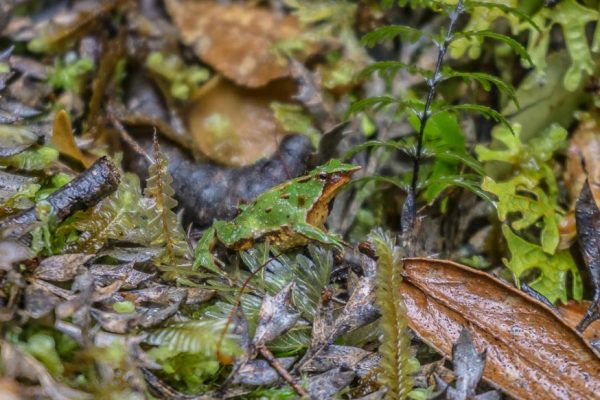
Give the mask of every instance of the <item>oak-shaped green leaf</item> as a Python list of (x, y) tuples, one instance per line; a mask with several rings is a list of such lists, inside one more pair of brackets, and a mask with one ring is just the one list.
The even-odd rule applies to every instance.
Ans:
[(505, 182), (497, 182), (488, 177), (483, 178), (482, 188), (488, 192), (493, 193), (498, 199), (496, 206), (499, 219), (505, 222), (510, 214), (512, 218), (511, 226), (517, 230), (523, 230), (535, 224), (541, 220), (543, 226), (541, 232), (541, 242), (543, 250), (549, 254), (554, 254), (559, 242), (558, 215), (552, 202), (543, 190), (538, 186), (536, 181), (524, 175), (518, 175)]
[(538, 183), (543, 180), (548, 188), (548, 193), (554, 204), (558, 191), (555, 177), (550, 164), (551, 159), (556, 151), (566, 146), (567, 131), (558, 124), (551, 124), (542, 134), (538, 135), (525, 144), (521, 139), (521, 128), (520, 124), (513, 124), (514, 136), (507, 128), (500, 126), (495, 128), (491, 133), (494, 140), (504, 145), (504, 149), (493, 149), (479, 144), (475, 148), (479, 161), (497, 161), (509, 163), (520, 174), (526, 175)]
[(512, 256), (510, 260), (504, 259), (504, 264), (512, 271), (516, 284), (520, 285), (520, 278), (527, 272), (538, 270), (540, 275), (528, 285), (554, 303), (557, 299), (566, 304), (568, 296), (567, 284), (569, 272), (572, 277), (571, 296), (577, 300), (582, 300), (583, 288), (581, 277), (569, 250), (560, 250), (552, 255), (547, 254), (541, 247), (527, 241), (515, 234), (507, 225), (503, 225), (502, 229)]

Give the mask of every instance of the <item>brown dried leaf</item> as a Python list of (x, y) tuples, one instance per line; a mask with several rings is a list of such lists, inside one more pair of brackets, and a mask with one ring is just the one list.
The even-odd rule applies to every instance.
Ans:
[(352, 370), (354, 371), (359, 367), (362, 360), (372, 355), (374, 353), (356, 347), (336, 345), (330, 345), (326, 347), (306, 364), (303, 366), (302, 371), (311, 372), (322, 372), (330, 370), (334, 368), (341, 368), (345, 370)]
[(99, 286), (105, 286), (117, 280), (122, 280), (123, 282), (121, 289), (135, 289), (142, 283), (147, 282), (155, 276), (155, 273), (147, 273), (134, 269), (134, 262), (124, 264), (118, 265), (101, 265), (99, 264), (90, 266), (90, 272), (94, 275), (95, 283)]
[(218, 78), (209, 84), (195, 100), (190, 107), (188, 114), (188, 122), (189, 130), (195, 142), (202, 153), (219, 164), (230, 166), (242, 166), (252, 164), (259, 159), (269, 157), (276, 151), (279, 143), (286, 133), (278, 123), (270, 106), (271, 102), (289, 102), (294, 91), (293, 83), (288, 80), (274, 82), (261, 89), (251, 90), (238, 87), (223, 79)]
[(598, 116), (594, 116), (581, 122), (573, 134), (567, 149), (566, 169), (564, 175), (564, 179), (569, 191), (570, 197), (573, 203), (577, 200), (585, 182), (586, 178), (589, 180), (595, 202), (600, 208), (600, 129)]
[(76, 276), (78, 268), (95, 256), (81, 253), (77, 253), (75, 254), (66, 254), (48, 257), (41, 261), (34, 273), (34, 278), (57, 282), (63, 282), (72, 280)]
[[(232, 384), (240, 384), (252, 386), (262, 386), (273, 385), (278, 382), (281, 378), (278, 372), (265, 360), (253, 360), (241, 366), (232, 379)], [(281, 366), (287, 370), (291, 367), (296, 357), (286, 357), (277, 359)]]
[(258, 322), (252, 344), (256, 348), (265, 344), (274, 339), (294, 326), (300, 317), (300, 313), (292, 309), (289, 305), (289, 301), (294, 284), (293, 281), (287, 285), (278, 293), (274, 296), (266, 295), (263, 299), (259, 313)]
[(600, 361), (587, 342), (548, 307), (528, 297), (517, 290), (487, 274), (449, 261), (413, 258), (404, 260), (403, 282), (401, 289), (407, 310), (410, 327), (425, 341), (448, 357), (463, 327), (468, 327), (478, 351), (487, 350), (487, 361), (483, 376), (516, 399), (542, 398), (547, 399), (572, 399), (595, 398), (600, 391)]
[(72, 129), (71, 121), (65, 110), (60, 110), (55, 116), (52, 129), (52, 137), (51, 141), (53, 146), (61, 153), (81, 162), (85, 168), (89, 168), (93, 164), (94, 160), (93, 158), (83, 154), (76, 144)]
[(300, 34), (299, 24), (296, 18), (291, 16), (278, 16), (267, 9), (244, 4), (220, 4), (210, 1), (197, 2), (193, 1), (167, 0), (165, 5), (179, 30), (183, 42), (187, 45), (193, 46), (197, 55), (205, 62), (239, 85), (250, 87), (262, 86), (275, 79), (289, 76), (288, 61), (275, 53), (273, 47), (277, 42), (294, 38)]
[(331, 331), (329, 338), (330, 342), (342, 335), (376, 320), (379, 316), (379, 312), (375, 304), (375, 288), (374, 279), (368, 277), (364, 277), (359, 280), (343, 310), (340, 316), (336, 319)]
[(313, 376), (308, 379), (308, 391), (312, 400), (331, 399), (339, 391), (351, 383), (354, 378), (355, 374), (353, 371), (343, 371), (339, 368), (336, 368), (319, 375)]

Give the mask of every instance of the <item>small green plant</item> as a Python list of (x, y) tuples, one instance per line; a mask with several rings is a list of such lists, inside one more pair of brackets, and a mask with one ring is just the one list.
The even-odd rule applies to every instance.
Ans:
[(378, 260), (376, 282), (377, 288), (376, 297), (381, 316), (379, 323), (383, 336), (379, 351), (381, 356), (380, 369), (380, 382), (388, 388), (388, 399), (407, 399), (414, 385), (412, 375), (418, 371), (419, 365), (418, 361), (411, 357), (409, 349), (410, 343), (410, 335), (408, 331), (408, 325), (407, 314), (400, 290), (402, 279), (402, 251), (389, 236), (382, 231), (378, 230), (371, 235), (371, 240), (375, 246)]
[[(389, 81), (400, 69), (422, 76), (428, 88), (424, 101), (414, 98), (400, 97), (393, 94), (362, 99), (351, 105), (350, 113), (364, 112), (370, 109), (388, 113), (396, 118), (406, 117), (414, 129), (415, 135), (409, 139), (380, 141), (374, 140), (355, 147), (346, 157), (366, 148), (382, 148), (401, 151), (413, 160), (412, 174), (404, 179), (375, 176), (364, 179), (387, 182), (403, 188), (407, 193), (402, 212), (402, 230), (407, 233), (414, 225), (417, 197), (422, 193), (430, 204), (446, 187), (456, 185), (470, 189), (485, 199), (490, 199), (479, 187), (479, 176), (483, 171), (476, 160), (471, 157), (465, 147), (465, 141), (455, 116), (461, 112), (475, 112), (501, 123), (512, 129), (505, 118), (497, 111), (489, 107), (477, 104), (447, 104), (436, 95), (440, 83), (455, 79), (479, 83), (485, 91), (494, 86), (516, 104), (515, 92), (511, 85), (492, 75), (484, 73), (458, 71), (443, 65), (447, 52), (456, 41), (466, 38), (492, 39), (508, 45), (523, 59), (530, 61), (529, 56), (522, 45), (510, 37), (486, 30), (464, 30), (455, 32), (455, 24), (461, 14), (474, 12), (475, 6), (491, 9), (499, 7), (506, 12), (522, 15), (519, 11), (493, 3), (482, 4), (458, 0), (452, 10), (442, 3), (428, 1), (418, 2), (444, 12), (449, 16), (449, 23), (445, 32), (437, 35), (404, 25), (390, 25), (381, 27), (365, 35), (361, 42), (369, 48), (400, 36), (404, 41), (413, 42), (425, 38), (433, 42), (439, 51), (433, 72), (399, 61), (383, 61), (373, 63), (362, 72), (362, 77), (377, 73)], [(422, 166), (424, 160), (431, 157), (435, 159), (433, 167), (426, 168)], [(476, 175), (464, 173), (462, 166), (470, 168)]]
[[(586, 27), (588, 23), (598, 21), (600, 14), (597, 10), (588, 5), (581, 4), (575, 0), (563, 0), (558, 2), (552, 7), (544, 6), (542, 1), (520, 2), (513, 0), (497, 0), (494, 7), (482, 2), (469, 2), (473, 5), (474, 9), (465, 30), (488, 30), (496, 20), (502, 18), (509, 22), (513, 36), (523, 32), (529, 32), (527, 51), (531, 56), (531, 65), (535, 68), (535, 72), (541, 80), (545, 77), (546, 59), (550, 49), (550, 43), (552, 28), (557, 25), (561, 27), (565, 44), (571, 59), (571, 65), (563, 80), (565, 88), (569, 90), (574, 90), (579, 87), (584, 76), (593, 74), (594, 65), (592, 53), (600, 51), (600, 24), (596, 28), (593, 41), (590, 46), (586, 37)], [(478, 58), (481, 52), (482, 38), (478, 37), (466, 37), (453, 44), (451, 53), (452, 57), (459, 57), (466, 52), (473, 58)], [(533, 23), (523, 23), (519, 16), (530, 15)], [(515, 8), (520, 14), (515, 14)]]
[(529, 284), (552, 302), (559, 299), (563, 302), (567, 302), (567, 291), (568, 273), (572, 273), (572, 296), (576, 299), (582, 299), (582, 282), (577, 268), (568, 250), (558, 250), (559, 238), (558, 224), (564, 212), (558, 205), (558, 188), (552, 165), (552, 159), (555, 152), (565, 146), (567, 134), (566, 130), (558, 125), (553, 125), (526, 144), (520, 140), (521, 127), (517, 124), (513, 129), (514, 134), (504, 127), (496, 127), (492, 134), (495, 140), (503, 144), (505, 148), (493, 149), (478, 144), (475, 150), (481, 162), (500, 162), (512, 166), (512, 172), (507, 179), (497, 181), (487, 176), (483, 179), (482, 188), (494, 195), (498, 218), (509, 225), (503, 226), (503, 233), (512, 256), (510, 260), (504, 260), (505, 265), (512, 271), (516, 284), (520, 285), (520, 279), (533, 270), (539, 270), (539, 276)]
[(209, 71), (204, 68), (197, 66), (186, 66), (181, 58), (175, 55), (165, 55), (159, 52), (151, 52), (146, 59), (146, 68), (170, 82), (170, 93), (174, 98), (182, 100), (188, 99), (199, 86), (209, 78)]
[(94, 70), (94, 64), (93, 60), (86, 58), (78, 58), (75, 52), (69, 52), (63, 57), (65, 58), (56, 57), (54, 61), (54, 65), (48, 76), (48, 83), (56, 89), (68, 91), (79, 92), (81, 88), (81, 76)]
[(171, 186), (173, 179), (168, 170), (168, 161), (160, 150), (157, 137), (154, 136), (154, 159), (149, 169), (149, 176), (144, 194), (151, 202), (149, 210), (152, 216), (148, 224), (148, 228), (151, 232), (152, 238), (151, 245), (161, 247), (162, 251), (155, 260), (158, 264), (163, 265), (175, 266), (185, 264), (191, 255), (187, 240), (179, 219), (173, 210), (177, 205), (177, 201), (173, 198), (174, 190)]
[(164, 372), (172, 383), (178, 386), (184, 386), (188, 390), (196, 392), (207, 389), (207, 381), (218, 373), (221, 368), (217, 359), (217, 350), (223, 355), (228, 356), (238, 355), (240, 351), (234, 335), (227, 334), (220, 344), (218, 349), (219, 336), (224, 326), (224, 320), (205, 319), (207, 320), (195, 320), (173, 324), (166, 327), (157, 329), (150, 333), (146, 339), (147, 343), (155, 346), (147, 353), (160, 364)]

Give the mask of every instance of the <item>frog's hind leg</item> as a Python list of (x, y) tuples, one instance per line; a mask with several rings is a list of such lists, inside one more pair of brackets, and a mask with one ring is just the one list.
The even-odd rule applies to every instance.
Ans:
[(344, 243), (338, 236), (324, 231), (310, 224), (306, 223), (302, 223), (293, 225), (293, 230), (311, 240), (317, 241), (326, 244), (334, 246), (341, 251), (344, 247)]
[(193, 266), (193, 270), (197, 270), (200, 266), (210, 270), (217, 272), (218, 268), (214, 262), (212, 252), (212, 250), (216, 242), (216, 231), (213, 226), (205, 231), (203, 235), (199, 240), (196, 247), (195, 252), (195, 258)]

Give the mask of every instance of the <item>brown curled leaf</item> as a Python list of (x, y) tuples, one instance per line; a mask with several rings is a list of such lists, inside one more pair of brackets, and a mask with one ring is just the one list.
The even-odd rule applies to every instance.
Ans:
[(73, 135), (71, 121), (66, 111), (62, 110), (56, 114), (53, 124), (52, 131), (52, 145), (61, 153), (81, 162), (85, 168), (89, 168), (93, 162), (93, 158), (83, 154), (76, 144), (75, 139)]
[(262, 158), (272, 156), (286, 133), (277, 121), (270, 105), (274, 102), (289, 102), (295, 89), (292, 80), (279, 80), (259, 89), (250, 90), (236, 86), (230, 82), (220, 78), (215, 78), (201, 90), (201, 94), (194, 99), (187, 113), (187, 124), (194, 142), (203, 155), (222, 165), (231, 166), (243, 166), (252, 164)]
[(487, 350), (487, 359), (483, 377), (516, 399), (593, 399), (600, 391), (600, 360), (585, 340), (548, 307), (528, 297), (512, 287), (485, 273), (449, 261), (413, 258), (404, 260), (404, 280), (400, 289), (407, 309), (410, 327), (426, 342), (450, 358), (453, 343), (457, 340), (464, 326), (468, 328), (478, 351)]
[(239, 85), (250, 87), (260, 87), (273, 80), (289, 76), (288, 60), (274, 51), (274, 45), (281, 41), (296, 38), (300, 33), (299, 23), (296, 18), (291, 16), (278, 16), (268, 9), (244, 4), (230, 4), (224, 5), (209, 1), (198, 2), (192, 1), (168, 0), (166, 6), (175, 24), (178, 28), (183, 42), (193, 47), (197, 55), (205, 62)]

